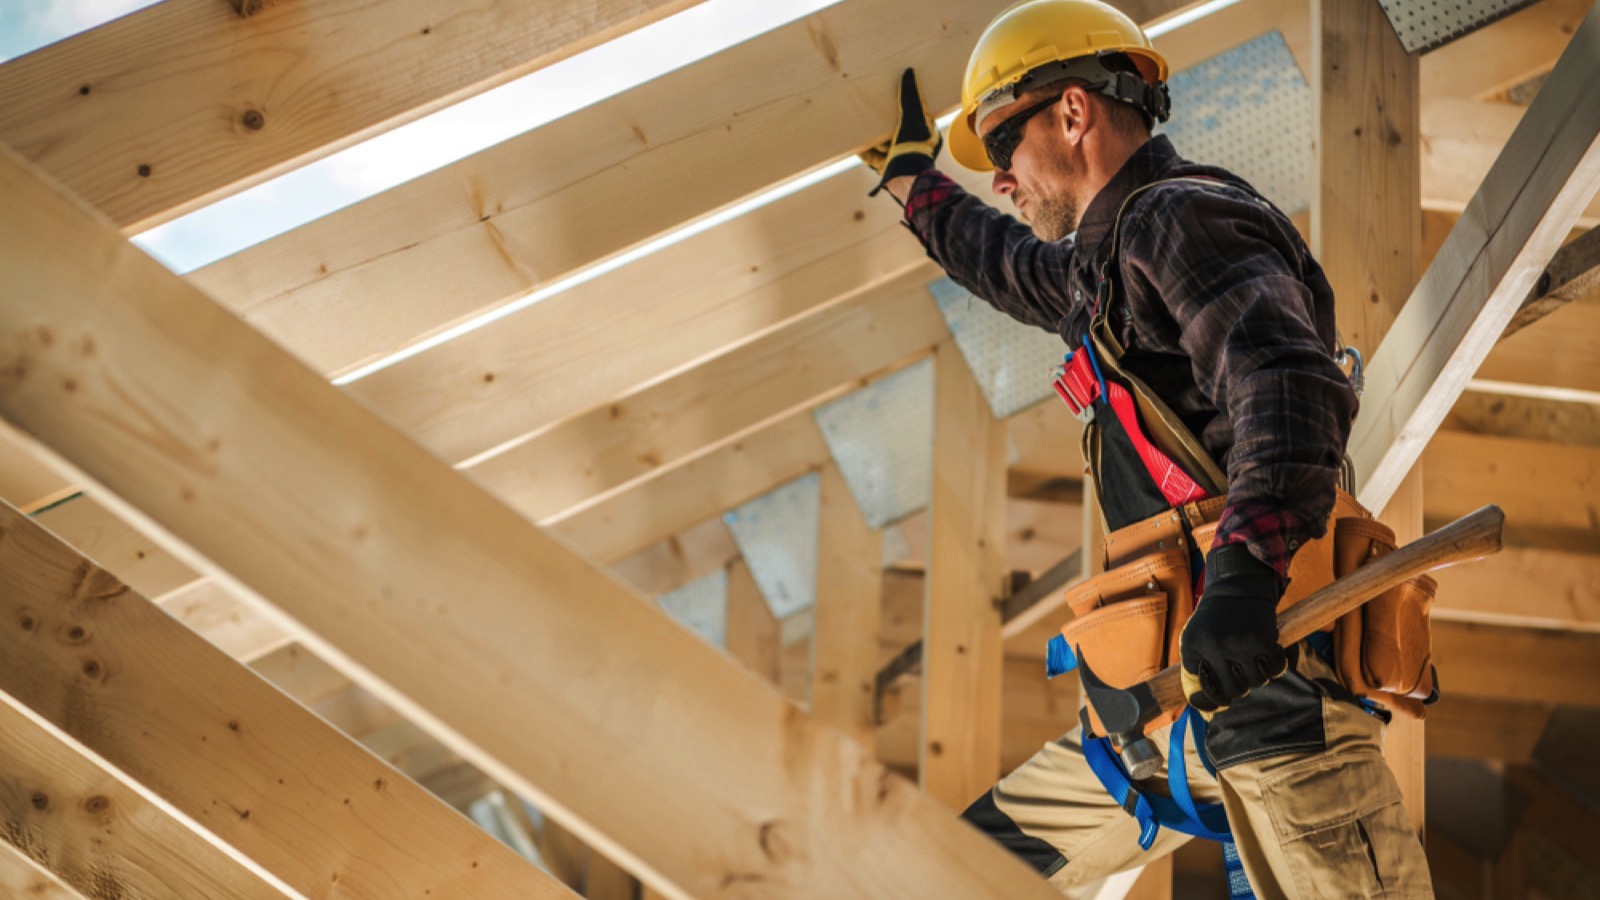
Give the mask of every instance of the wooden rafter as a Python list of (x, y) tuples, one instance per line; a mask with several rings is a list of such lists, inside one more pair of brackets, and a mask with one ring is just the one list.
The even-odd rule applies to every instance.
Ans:
[(0, 618), (27, 627), (0, 629), (0, 689), (150, 789), (300, 892), (316, 895), (332, 882), (355, 894), (378, 896), (429, 890), (466, 894), (570, 897), (542, 873), (259, 678), (12, 507), (0, 508)]
[(0, 784), (0, 811), (8, 822), (0, 837), (85, 896), (201, 896), (221, 898), (281, 898), (280, 888), (211, 835), (159, 805), (137, 783), (7, 694), (0, 693), (0, 759), (5, 759), (6, 773)]
[(1600, 79), (1600, 10), (1592, 10), (1416, 289), (1369, 366), (1367, 399), (1349, 445), (1362, 485), (1360, 500), (1370, 508), (1382, 508), (1495, 342), (1600, 183), (1600, 104), (1593, 103), (1592, 88)]
[(1559, 309), (1575, 302), (1593, 304), (1600, 303), (1600, 228), (1588, 232), (1559, 249), (1502, 334), (1502, 338), (1508, 337)]
[(539, 68), (698, 2), (694, 0), (565, 0), (485, 6), (468, 0), (442, 0), (401, 8), (352, 0), (283, 3), (245, 20), (217, 0), (180, 0), (158, 4), (0, 66), (0, 137), (132, 233), (143, 230), (289, 169)]
[(72, 465), (173, 539), (173, 547), (271, 601), (313, 636), (317, 649), (493, 777), (524, 794), (591, 842), (634, 863), (652, 884), (677, 896), (713, 893), (751, 877), (776, 896), (1002, 895), (1047, 898), (1052, 892), (1037, 876), (883, 769), (849, 738), (811, 723), (769, 689), (626, 591), (273, 344), (143, 255), (9, 151), (0, 151), (0, 187), (24, 212), (0, 225), (0, 414)]

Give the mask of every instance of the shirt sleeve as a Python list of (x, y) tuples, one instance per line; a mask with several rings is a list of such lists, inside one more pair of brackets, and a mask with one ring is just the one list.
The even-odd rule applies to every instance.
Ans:
[(1073, 241), (1045, 242), (1035, 237), (1028, 226), (982, 202), (942, 172), (932, 169), (918, 175), (905, 205), (905, 221), (930, 256), (956, 283), (1018, 321), (1054, 331), (1070, 307), (1067, 284), (1073, 249)]
[[(1242, 190), (1175, 186), (1157, 190), (1139, 208), (1125, 234), (1123, 269), (1130, 303), (1160, 304), (1176, 323), (1179, 347), (1188, 355), (1197, 387), (1227, 419), (1234, 440), (1224, 465), (1229, 481), (1229, 503), (1219, 522), (1215, 545), (1243, 543), (1284, 580), (1293, 555), (1300, 545), (1325, 533), (1357, 400), (1345, 376), (1332, 359), (1332, 309), (1319, 310), (1307, 277), (1322, 278), (1285, 216)], [(1322, 292), (1324, 305), (1331, 302), (1331, 292)]]

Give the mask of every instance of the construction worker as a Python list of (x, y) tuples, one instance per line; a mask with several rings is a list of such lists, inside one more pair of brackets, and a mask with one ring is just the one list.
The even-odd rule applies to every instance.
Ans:
[[(1101, 676), (1118, 671), (1127, 683), (1181, 658), (1191, 707), (1204, 713), (1206, 761), (1192, 741), (1163, 767), (1187, 769), (1188, 788), (1173, 788), (1159, 776), (1114, 793), (1084, 755), (1095, 739), (1080, 726), (1046, 747), (966, 809), (964, 817), (1066, 891), (1150, 861), (1190, 838), (1158, 815), (1124, 809), (1171, 805), (1172, 794), (1190, 789), (1194, 805), (1220, 804), (1250, 885), (1259, 897), (1431, 897), (1426, 861), (1380, 747), (1389, 709), (1348, 689), (1325, 642), (1278, 647), (1275, 615), (1301, 547), (1324, 543), (1358, 397), (1337, 363), (1334, 301), (1329, 284), (1288, 218), (1229, 171), (1186, 161), (1152, 126), (1167, 117), (1167, 64), (1133, 20), (1098, 0), (1026, 0), (1003, 11), (981, 35), (966, 71), (960, 113), (950, 129), (950, 152), (966, 168), (993, 171), (993, 191), (1013, 204), (1017, 218), (995, 211), (934, 167), (942, 141), (909, 70), (901, 83), (901, 119), (891, 139), (862, 155), (905, 210), (905, 223), (950, 278), (1010, 317), (1061, 335), (1081, 376), (1073, 411), (1092, 421), (1088, 465), (1109, 533), (1154, 521), (1200, 497), (1216, 496), (1209, 521), (1184, 513), (1185, 539), (1204, 553), (1185, 580), (1204, 583), (1197, 606), (1169, 591), (1161, 615), (1193, 614), (1162, 642), (1171, 620), (1098, 629), (1110, 637), (1074, 646)], [(1327, 582), (1328, 576), (1295, 578), (1300, 595)], [(1142, 447), (1177, 463), (1163, 476)], [(1156, 747), (1168, 747), (1173, 725), (1151, 732)]]

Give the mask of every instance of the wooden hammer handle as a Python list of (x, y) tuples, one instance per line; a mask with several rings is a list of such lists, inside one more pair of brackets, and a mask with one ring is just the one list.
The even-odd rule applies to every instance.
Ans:
[[(1499, 506), (1488, 505), (1363, 566), (1310, 595), (1279, 616), (1280, 643), (1287, 647), (1330, 625), (1340, 617), (1395, 586), (1434, 569), (1483, 558), (1501, 550), (1504, 515)], [(1180, 709), (1187, 703), (1177, 664), (1164, 669), (1147, 683), (1162, 712)]]

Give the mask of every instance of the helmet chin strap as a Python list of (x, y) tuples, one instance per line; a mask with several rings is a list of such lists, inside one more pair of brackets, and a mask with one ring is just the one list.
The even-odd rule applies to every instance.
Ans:
[(973, 114), (972, 123), (975, 129), (992, 111), (1015, 102), (1022, 94), (1068, 80), (1080, 82), (1089, 90), (1132, 105), (1141, 110), (1152, 124), (1167, 121), (1170, 111), (1170, 98), (1165, 82), (1153, 85), (1133, 73), (1109, 71), (1101, 62), (1098, 56), (1084, 56), (1049, 63), (1028, 72), (1016, 81), (993, 90), (979, 102)]

